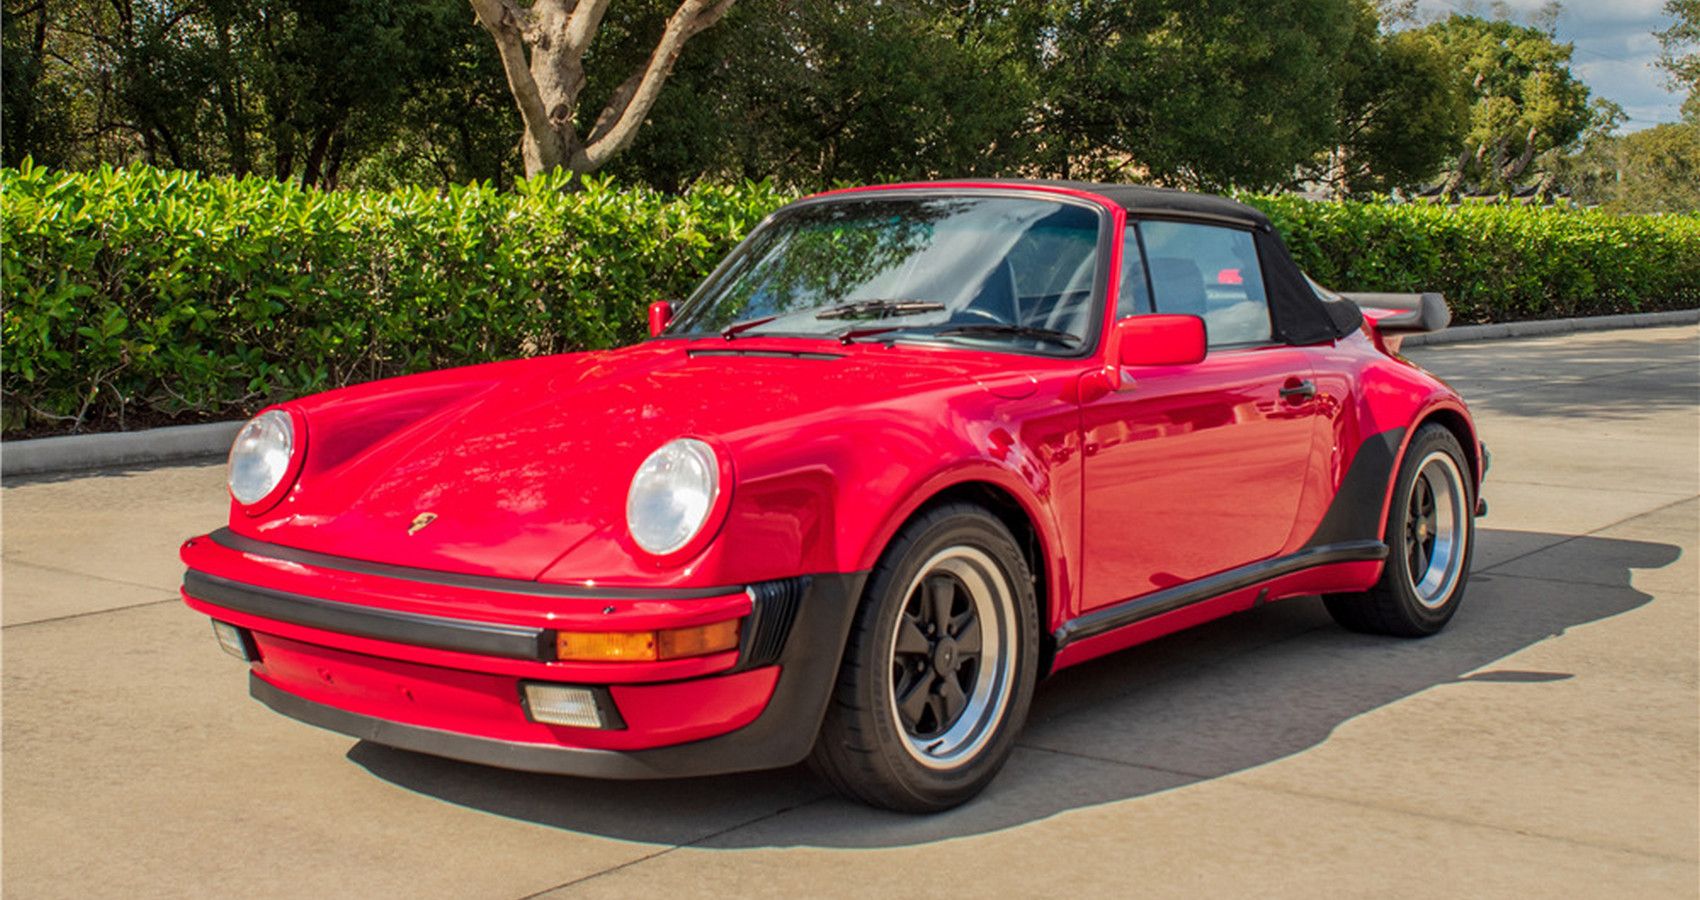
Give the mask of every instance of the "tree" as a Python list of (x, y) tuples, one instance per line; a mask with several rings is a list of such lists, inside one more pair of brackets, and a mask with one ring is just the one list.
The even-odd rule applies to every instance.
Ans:
[(1625, 135), (1614, 134), (1626, 117), (1622, 109), (1608, 100), (1595, 100), (1595, 123), (1585, 132), (1577, 150), (1556, 161), (1552, 173), (1578, 203), (1624, 213), (1688, 213), (1700, 211), (1700, 123), (1691, 116), (1685, 122), (1664, 124)]
[(1691, 122), (1700, 122), (1700, 0), (1667, 0), (1663, 11), (1677, 19), (1670, 27), (1657, 33), (1661, 46), (1661, 65), (1669, 74), (1678, 87), (1686, 92), (1683, 108), (1685, 117)]
[[(807, 190), (847, 181), (907, 180), (1016, 172), (1029, 163), (1037, 92), (995, 2), (944, 4), (933, 0), (884, 0), (878, 4), (836, 0), (742, 0), (719, 28), (699, 37), (667, 83), (641, 138), (608, 171), (674, 191), (700, 177), (766, 178)], [(620, 56), (644, 51), (634, 41), (599, 46)], [(604, 69), (622, 70), (617, 61)]]
[(1588, 88), (1569, 71), (1573, 45), (1557, 42), (1550, 31), (1502, 20), (1491, 21), (1472, 16), (1454, 15), (1417, 32), (1432, 42), (1455, 69), (1469, 79), (1473, 100), (1468, 131), (1445, 184), (1447, 193), (1454, 192), (1467, 183), (1494, 190), (1507, 190), (1520, 182), (1539, 154), (1570, 148), (1592, 121)]
[(1438, 173), (1462, 141), (1469, 117), (1465, 83), (1428, 42), (1412, 32), (1383, 32), (1380, 18), (1367, 5), (1361, 14), (1358, 28), (1339, 70), (1341, 90), (1335, 145), (1306, 169), (1307, 178), (1334, 195), (1374, 193), (1419, 184)]
[(447, 27), (419, 37), (433, 37), (429, 67), (408, 86), (392, 115), (384, 119), (357, 120), (349, 165), (341, 183), (357, 187), (386, 189), (409, 185), (458, 184), (486, 180), (506, 189), (521, 172), (518, 142), (515, 138), (515, 115), (501, 65), (487, 37), (477, 27), (470, 27), (460, 0), (443, 4)]
[(1584, 132), (1573, 151), (1557, 155), (1548, 168), (1553, 185), (1567, 191), (1574, 202), (1586, 206), (1597, 206), (1613, 203), (1620, 195), (1620, 153), (1622, 138), (1614, 134), (1627, 118), (1627, 114), (1618, 104), (1603, 98), (1594, 98), (1592, 122)]
[[(4, 59), (5, 159), (11, 163), (32, 152), (38, 161), (74, 167), (135, 161), (215, 173), (262, 173), (324, 187), (336, 186), (346, 162), (385, 142), (403, 125), (400, 112), (427, 87), (449, 81), (449, 60), (463, 59), (477, 37), (459, 0), (38, 0), (33, 7), (7, 8)], [(486, 42), (475, 42), (485, 67), (501, 71)]]
[(36, 162), (51, 166), (62, 165), (70, 150), (70, 118), (71, 98), (64, 84), (48, 75), (48, 39), (50, 19), (47, 0), (7, 4), (0, 13), (0, 29), (3, 33), (3, 48), (0, 52), (0, 93), (3, 97), (4, 122), (0, 132), (0, 160), (6, 166), (17, 166), (25, 156), (33, 155)]
[(1624, 136), (1619, 145), (1620, 182), (1619, 197), (1609, 205), (1620, 210), (1650, 213), (1670, 212), (1675, 213), (1700, 211), (1700, 122), (1691, 121), (1659, 125)]
[(1341, 87), (1336, 73), (1357, 24), (1360, 5), (1354, 0), (1139, 0), (1048, 0), (1017, 11), (1024, 24), (1035, 82), (1040, 85), (1038, 167), (1048, 174), (1146, 180), (1179, 186), (1265, 188), (1290, 183), (1296, 168), (1331, 145)]
[(583, 136), (576, 120), (586, 81), (585, 57), (606, 13), (609, 0), (538, 0), (527, 8), (509, 0), (470, 0), (479, 22), (496, 42), (511, 93), (523, 121), (522, 154), (527, 177), (563, 166), (580, 175), (598, 170), (629, 144), (649, 113), (688, 40), (722, 18), (736, 0), (683, 0), (667, 19), (647, 59), (612, 91), (601, 112)]

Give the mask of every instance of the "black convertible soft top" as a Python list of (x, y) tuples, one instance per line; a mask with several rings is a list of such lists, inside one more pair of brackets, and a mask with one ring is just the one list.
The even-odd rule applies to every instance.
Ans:
[(1361, 310), (1349, 300), (1324, 298), (1314, 290), (1263, 211), (1237, 201), (1214, 195), (1138, 185), (1118, 185), (1056, 180), (993, 179), (985, 183), (1069, 190), (1098, 195), (1126, 209), (1132, 218), (1148, 215), (1240, 224), (1254, 233), (1272, 314), (1274, 337), (1285, 343), (1297, 345), (1320, 343), (1340, 338), (1360, 329), (1363, 321)]
[(1270, 228), (1271, 224), (1267, 216), (1256, 208), (1225, 197), (1188, 191), (1139, 185), (1105, 184), (1064, 180), (1020, 179), (987, 179), (986, 184), (1049, 188), (1094, 194), (1105, 198), (1134, 213), (1167, 213), (1234, 220), (1252, 227)]

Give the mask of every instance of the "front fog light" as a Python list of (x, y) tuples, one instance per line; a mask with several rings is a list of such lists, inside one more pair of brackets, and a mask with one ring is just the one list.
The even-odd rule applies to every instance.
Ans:
[(245, 662), (253, 662), (256, 656), (252, 649), (249, 637), (241, 628), (222, 621), (212, 620), (212, 626), (218, 643), (225, 652)]
[(524, 683), (523, 690), (527, 712), (533, 721), (550, 724), (589, 728), (610, 729), (624, 727), (611, 702), (599, 697), (597, 691), (590, 688), (541, 683)]

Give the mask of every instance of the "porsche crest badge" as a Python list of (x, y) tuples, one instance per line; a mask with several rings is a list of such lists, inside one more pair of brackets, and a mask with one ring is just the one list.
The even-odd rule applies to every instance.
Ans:
[(429, 525), (438, 518), (437, 514), (430, 512), (421, 512), (412, 521), (408, 529), (408, 535), (411, 536), (417, 533)]

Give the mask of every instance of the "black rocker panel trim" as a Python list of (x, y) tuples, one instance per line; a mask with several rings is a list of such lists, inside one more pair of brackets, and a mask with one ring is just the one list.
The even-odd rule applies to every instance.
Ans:
[(1303, 550), (1357, 541), (1380, 541), (1382, 537), (1381, 518), (1387, 491), (1396, 471), (1399, 452), (1407, 429), (1395, 427), (1367, 438), (1359, 448), (1342, 480), (1338, 490), (1314, 533), (1303, 546)]
[(578, 586), (550, 584), (516, 579), (446, 572), (367, 561), (293, 548), (256, 540), (236, 534), (228, 528), (219, 528), (207, 536), (214, 542), (228, 549), (253, 555), (294, 562), (317, 567), (424, 583), (533, 596), (591, 599), (697, 599), (722, 596), (741, 591), (742, 587), (667, 589), (608, 587), (587, 588)]
[(331, 601), (240, 583), (192, 570), (184, 574), (183, 589), (191, 596), (213, 605), (277, 621), (378, 640), (476, 654), (528, 660), (553, 660), (555, 632), (545, 629), (410, 613)]
[(1342, 562), (1379, 561), (1386, 557), (1389, 548), (1379, 540), (1366, 540), (1300, 550), (1293, 554), (1262, 561), (1132, 599), (1071, 619), (1053, 633), (1058, 650), (1072, 642), (1104, 634), (1129, 625), (1248, 587), (1273, 578), (1310, 568)]

